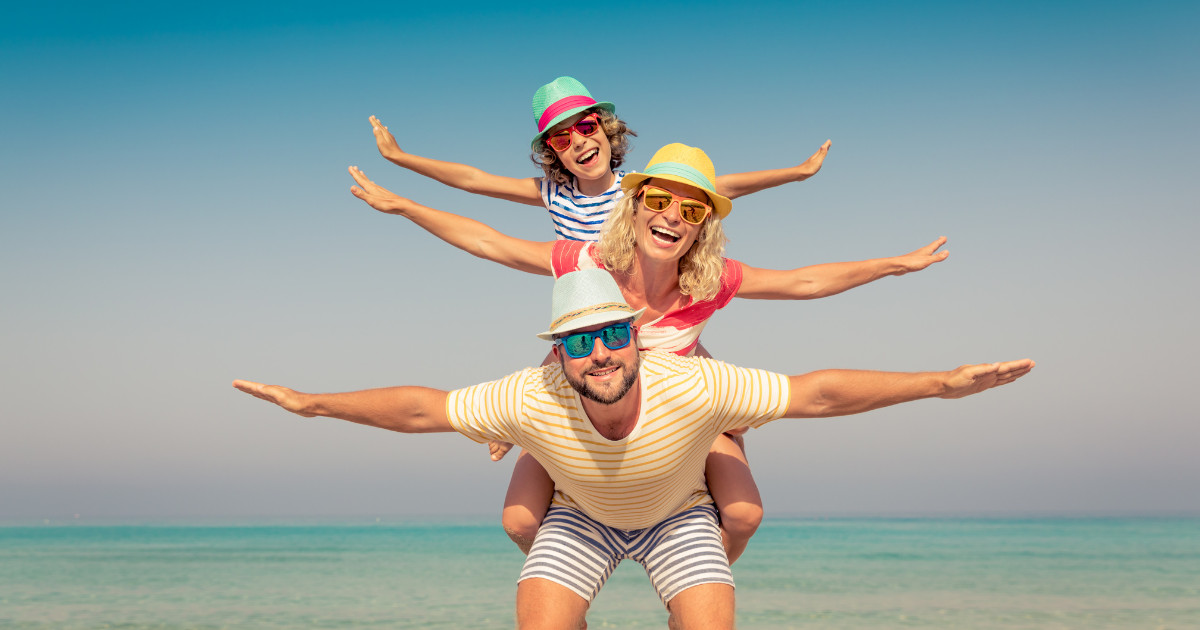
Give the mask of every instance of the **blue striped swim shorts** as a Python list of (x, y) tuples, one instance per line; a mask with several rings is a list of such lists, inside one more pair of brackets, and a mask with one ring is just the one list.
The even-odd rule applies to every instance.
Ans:
[(724, 550), (715, 507), (711, 505), (702, 505), (680, 512), (649, 528), (637, 530), (622, 530), (606, 526), (571, 508), (556, 506), (549, 510), (537, 534), (518, 581), (534, 578), (543, 578), (568, 588), (590, 603), (620, 562), (627, 558), (642, 564), (661, 600), (666, 604), (677, 594), (690, 587), (710, 583), (734, 585), (728, 561)]

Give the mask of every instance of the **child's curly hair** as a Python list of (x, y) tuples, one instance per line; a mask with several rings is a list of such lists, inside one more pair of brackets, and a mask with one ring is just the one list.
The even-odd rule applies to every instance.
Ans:
[[(584, 113), (597, 113), (611, 148), (610, 170), (615, 170), (623, 163), (626, 152), (630, 149), (629, 137), (638, 135), (627, 126), (625, 122), (609, 111), (595, 106)], [(538, 145), (539, 150), (531, 153), (531, 161), (542, 168), (546, 178), (558, 184), (568, 184), (573, 176), (559, 158), (557, 153), (545, 142), (545, 136)]]

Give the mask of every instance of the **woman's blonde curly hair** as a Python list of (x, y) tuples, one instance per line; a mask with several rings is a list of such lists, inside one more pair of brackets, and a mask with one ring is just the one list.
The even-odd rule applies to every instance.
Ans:
[[(607, 136), (611, 149), (610, 169), (615, 170), (623, 164), (625, 156), (630, 147), (629, 137), (638, 135), (627, 126), (625, 122), (612, 113), (604, 109), (596, 107), (584, 112), (589, 113), (597, 113), (604, 131)], [(539, 150), (530, 154), (531, 161), (542, 168), (546, 178), (561, 185), (570, 183), (573, 176), (563, 163), (556, 152), (548, 145), (544, 136), (538, 145)]]
[[(705, 220), (695, 241), (679, 262), (679, 289), (682, 294), (690, 296), (696, 301), (712, 299), (718, 292), (724, 267), (723, 251), (728, 239), (724, 233), (720, 218), (714, 210)], [(637, 190), (629, 192), (619, 201), (603, 225), (597, 246), (603, 265), (611, 271), (631, 274), (637, 247), (634, 229), (634, 223), (641, 186)]]

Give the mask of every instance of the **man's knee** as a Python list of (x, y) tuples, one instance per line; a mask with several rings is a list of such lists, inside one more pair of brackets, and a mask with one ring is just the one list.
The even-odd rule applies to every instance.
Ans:
[(517, 592), (517, 630), (575, 630), (586, 628), (585, 617), (589, 602), (564, 586), (542, 578), (532, 578), (519, 581)]
[(763, 519), (763, 509), (761, 505), (745, 502), (737, 502), (724, 507), (720, 513), (721, 525), (728, 535), (739, 538), (748, 539), (756, 532)]
[(731, 585), (720, 583), (710, 583), (693, 586), (680, 592), (668, 602), (669, 618), (669, 627), (673, 630), (732, 630), (734, 626), (734, 589)]

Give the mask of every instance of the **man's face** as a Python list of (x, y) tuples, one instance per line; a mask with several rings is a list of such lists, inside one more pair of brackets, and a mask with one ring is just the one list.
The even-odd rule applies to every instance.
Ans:
[[(592, 353), (582, 358), (571, 358), (560, 345), (556, 344), (552, 350), (559, 359), (568, 382), (584, 398), (603, 404), (614, 404), (626, 395), (637, 380), (640, 361), (634, 332), (630, 343), (622, 349), (610, 350), (599, 337), (592, 341)], [(611, 322), (577, 330), (571, 332), (592, 332), (611, 326)]]

